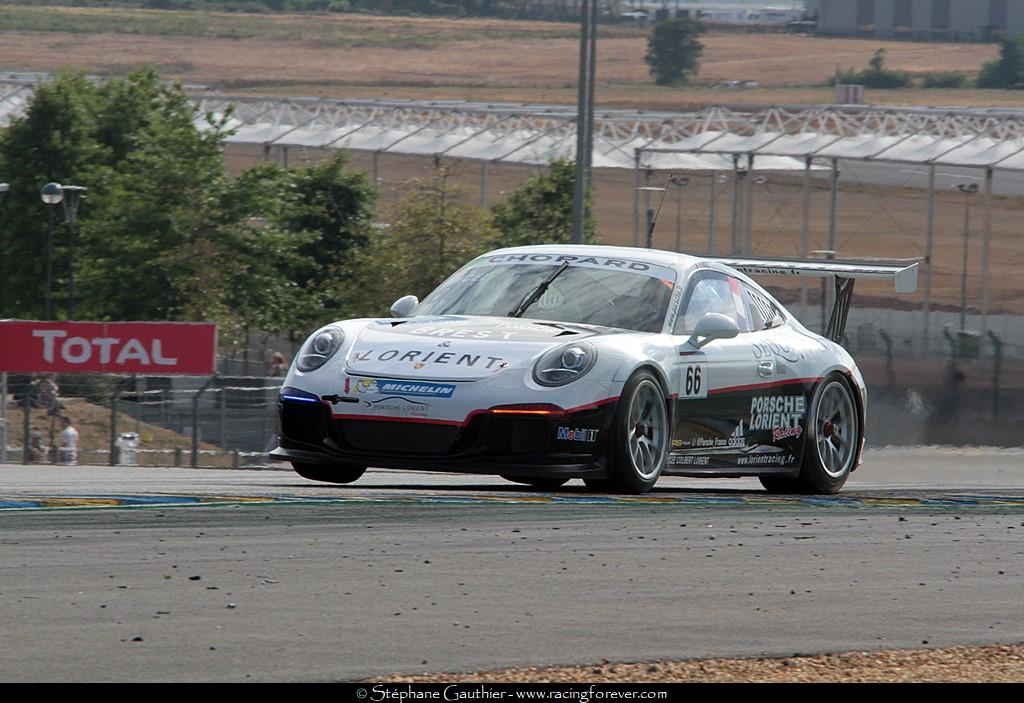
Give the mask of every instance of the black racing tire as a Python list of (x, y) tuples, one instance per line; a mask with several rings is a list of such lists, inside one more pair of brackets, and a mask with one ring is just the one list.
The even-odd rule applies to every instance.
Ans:
[(665, 392), (657, 378), (648, 370), (640, 370), (633, 374), (625, 385), (617, 407), (611, 434), (609, 449), (611, 488), (619, 493), (642, 494), (651, 490), (659, 478), (664, 467), (671, 438), (669, 412)]
[(328, 465), (312, 464), (297, 462), (292, 462), (293, 470), (304, 478), (316, 481), (338, 484), (347, 484), (357, 481), (365, 472), (367, 467), (362, 465), (343, 463)]
[(514, 483), (526, 485), (538, 490), (547, 491), (554, 491), (561, 487), (568, 482), (568, 478), (527, 477), (519, 477), (515, 476), (501, 475), (501, 478)]
[(822, 380), (816, 388), (810, 405), (806, 423), (807, 429), (802, 467), (797, 482), (802, 493), (817, 495), (835, 494), (843, 487), (854, 467), (861, 442), (862, 430), (859, 411), (850, 382), (839, 373), (831, 373)]

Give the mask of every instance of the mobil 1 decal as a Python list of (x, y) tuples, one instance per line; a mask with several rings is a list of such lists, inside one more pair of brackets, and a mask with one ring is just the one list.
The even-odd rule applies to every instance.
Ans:
[[(811, 385), (800, 382), (779, 382), (710, 392), (701, 397), (685, 397), (685, 377), (676, 407), (675, 424), (668, 465), (681, 470), (691, 467), (713, 469), (755, 467), (790, 467), (798, 465), (801, 459)], [(706, 369), (701, 371), (702, 381), (706, 373)]]

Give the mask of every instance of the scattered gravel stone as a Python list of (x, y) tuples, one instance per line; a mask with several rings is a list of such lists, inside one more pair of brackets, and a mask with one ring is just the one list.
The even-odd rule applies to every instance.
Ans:
[(537, 683), (613, 683), (720, 682), (857, 683), (942, 682), (986, 683), (1024, 683), (1024, 643), (1011, 645), (959, 646), (943, 649), (922, 649), (791, 656), (778, 658), (693, 660), (614, 664), (608, 661), (579, 667), (531, 667), (457, 674), (439, 674), (374, 678), (374, 682), (401, 683), (414, 682)]

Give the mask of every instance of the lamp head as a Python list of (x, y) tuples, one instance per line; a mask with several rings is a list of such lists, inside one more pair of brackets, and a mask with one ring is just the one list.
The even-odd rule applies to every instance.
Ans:
[(63, 189), (59, 183), (50, 182), (44, 185), (41, 191), (41, 197), (43, 202), (48, 205), (55, 205), (60, 203), (63, 199)]

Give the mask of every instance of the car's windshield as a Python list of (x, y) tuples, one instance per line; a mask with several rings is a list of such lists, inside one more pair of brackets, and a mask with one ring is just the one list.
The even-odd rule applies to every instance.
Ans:
[(454, 274), (423, 301), (416, 311), (416, 315), (471, 315), (508, 316), (538, 286), (569, 258), (569, 266), (556, 277), (545, 292), (524, 311), (523, 318), (600, 325), (649, 332), (660, 332), (675, 283), (675, 274), (672, 269), (651, 264), (604, 258), (540, 255), (524, 260), (508, 260), (509, 256), (497, 256), (475, 261)]

